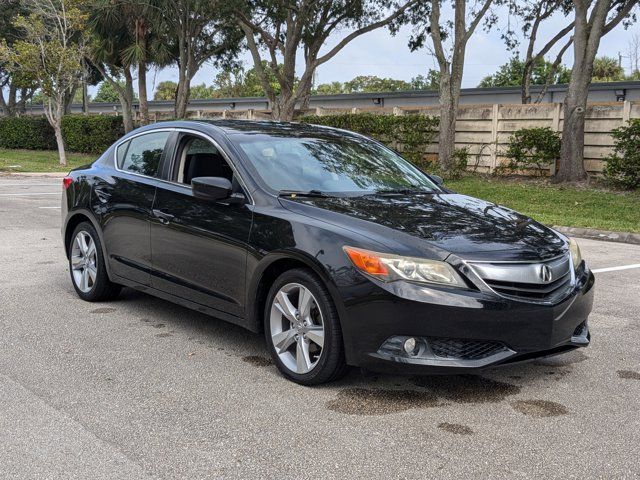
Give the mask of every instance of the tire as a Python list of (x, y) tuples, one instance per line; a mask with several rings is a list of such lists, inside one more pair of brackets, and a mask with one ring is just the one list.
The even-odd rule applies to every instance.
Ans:
[[(80, 299), (91, 302), (97, 302), (115, 299), (118, 295), (122, 287), (110, 281), (107, 272), (100, 239), (93, 225), (88, 222), (82, 222), (74, 230), (68, 246), (69, 256), (69, 269), (73, 286)], [(85, 244), (78, 243), (80, 234), (84, 237)]]
[[(336, 380), (345, 374), (347, 369), (342, 335), (338, 313), (328, 291), (322, 282), (312, 271), (305, 269), (295, 269), (284, 272), (276, 279), (268, 294), (264, 315), (264, 328), (266, 340), (270, 353), (277, 367), (286, 378), (303, 385), (316, 385)], [(301, 298), (308, 299), (303, 302), (301, 313)], [(321, 347), (319, 342), (321, 329), (322, 333)], [(288, 299), (290, 308), (286, 307)]]

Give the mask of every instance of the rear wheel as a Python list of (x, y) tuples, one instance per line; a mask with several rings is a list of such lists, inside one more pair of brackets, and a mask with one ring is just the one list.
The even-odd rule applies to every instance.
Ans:
[(265, 322), (265, 335), (272, 357), (279, 369), (287, 378), (304, 385), (314, 385), (334, 380), (343, 375), (346, 369), (342, 336), (339, 320), (335, 306), (326, 288), (316, 275), (306, 269), (296, 269), (285, 272), (276, 279), (268, 295), (264, 316)]
[(122, 287), (110, 281), (107, 274), (100, 240), (95, 228), (88, 222), (81, 222), (73, 232), (68, 248), (69, 254), (69, 267), (73, 285), (78, 295), (84, 300), (94, 302), (114, 299), (119, 293)]

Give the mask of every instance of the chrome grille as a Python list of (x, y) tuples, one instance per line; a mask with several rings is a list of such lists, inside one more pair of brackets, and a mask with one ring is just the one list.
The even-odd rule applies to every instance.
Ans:
[(490, 289), (501, 295), (531, 301), (542, 301), (547, 302), (559, 299), (568, 291), (572, 284), (573, 275), (570, 256), (566, 254), (543, 262), (531, 263), (470, 263), (475, 272)]

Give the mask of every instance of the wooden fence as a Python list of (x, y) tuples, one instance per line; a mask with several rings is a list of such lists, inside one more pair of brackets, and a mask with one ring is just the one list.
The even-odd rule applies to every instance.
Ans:
[[(553, 131), (561, 132), (563, 125), (563, 109), (561, 103), (526, 104), (516, 104), (460, 105), (456, 130), (456, 148), (467, 147), (470, 155), (469, 168), (482, 172), (490, 172), (507, 161), (503, 155), (512, 133), (522, 128), (539, 127), (550, 127)], [(640, 102), (623, 102), (599, 103), (589, 104), (586, 111), (584, 160), (586, 170), (593, 173), (602, 172), (604, 158), (612, 152), (613, 141), (610, 132), (634, 118), (640, 118)], [(306, 114), (326, 115), (367, 112), (391, 115), (407, 115), (419, 113), (432, 116), (438, 116), (438, 106), (419, 107), (372, 108), (334, 109), (319, 108), (299, 113)], [(190, 112), (190, 118), (203, 118), (271, 119), (270, 111), (264, 110), (228, 110), (223, 112)], [(426, 157), (433, 158), (437, 157), (437, 137), (435, 142), (425, 148)], [(161, 119), (159, 114), (155, 119)]]

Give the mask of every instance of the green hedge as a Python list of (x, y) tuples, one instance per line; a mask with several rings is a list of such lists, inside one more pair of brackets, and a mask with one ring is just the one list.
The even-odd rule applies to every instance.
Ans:
[[(71, 152), (97, 154), (101, 153), (124, 134), (123, 120), (121, 116), (78, 115), (68, 115), (63, 118), (62, 125), (62, 131), (67, 150)], [(24, 116), (22, 117), (0, 118), (0, 148), (40, 150), (53, 150), (57, 149), (54, 132), (45, 117), (33, 116)]]
[(437, 135), (439, 122), (437, 118), (419, 114), (398, 116), (367, 113), (328, 115), (318, 116), (312, 115), (300, 117), (299, 121), (314, 124), (340, 128), (357, 132), (373, 138), (402, 153), (404, 157), (421, 167), (427, 167), (429, 163), (425, 158), (428, 146), (434, 141)]
[(45, 117), (25, 117), (0, 118), (0, 148), (15, 149), (44, 150), (52, 150), (56, 149), (56, 143), (53, 131)]

